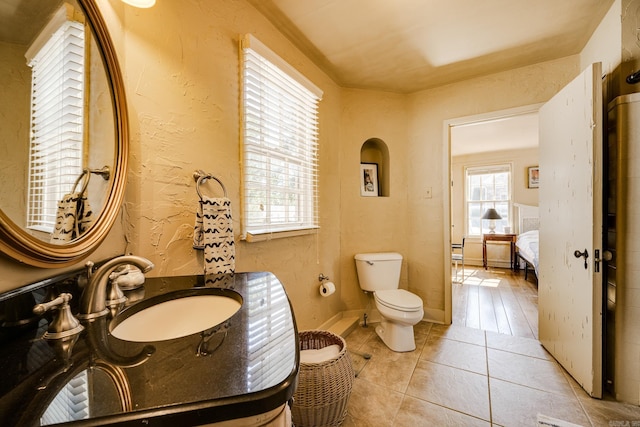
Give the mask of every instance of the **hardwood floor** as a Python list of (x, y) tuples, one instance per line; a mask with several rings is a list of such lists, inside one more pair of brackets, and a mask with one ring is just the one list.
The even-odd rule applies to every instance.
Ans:
[[(538, 331), (537, 284), (531, 273), (526, 281), (523, 271), (515, 272), (507, 269), (490, 268), (486, 271), (481, 267), (465, 266), (464, 283), (456, 282), (452, 283), (452, 324), (521, 337), (538, 339)], [(452, 268), (452, 281), (455, 280), (455, 273)], [(462, 278), (460, 269), (458, 271), (458, 279)]]

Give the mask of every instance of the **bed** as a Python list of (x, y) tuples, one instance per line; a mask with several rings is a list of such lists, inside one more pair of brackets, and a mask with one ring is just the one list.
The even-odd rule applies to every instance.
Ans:
[(538, 277), (539, 247), (539, 222), (538, 207), (529, 205), (515, 204), (518, 212), (518, 236), (516, 242), (518, 260), (518, 267), (524, 262), (525, 280), (528, 280), (528, 273), (530, 269), (534, 271), (536, 278)]

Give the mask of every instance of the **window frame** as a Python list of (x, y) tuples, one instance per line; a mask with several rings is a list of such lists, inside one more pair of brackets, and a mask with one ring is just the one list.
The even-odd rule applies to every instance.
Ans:
[(319, 122), (319, 104), (322, 98), (322, 91), (296, 70), (252, 35), (248, 34), (240, 39), (241, 152), (242, 238), (250, 242), (313, 233), (319, 228), (318, 181), (319, 146), (318, 142)]
[[(499, 210), (503, 218), (495, 222), (502, 222), (502, 231), (506, 227), (512, 226), (513, 214), (513, 166), (511, 162), (495, 163), (481, 165), (465, 166), (464, 171), (464, 204), (465, 236), (469, 238), (481, 238), (483, 234), (489, 234), (488, 221), (480, 218), (488, 208), (496, 208), (496, 204), (506, 204), (506, 210), (500, 209)], [(470, 196), (471, 191), (470, 180), (470, 176), (493, 175), (506, 172), (508, 175), (506, 182), (508, 186), (507, 195), (507, 199), (491, 198), (481, 198), (477, 200), (472, 200)], [(479, 219), (480, 225), (480, 233), (474, 233), (470, 227), (471, 219), (471, 210), (470, 205), (480, 203)], [(500, 227), (496, 226), (496, 233), (503, 233), (499, 231)], [(503, 216), (506, 211), (506, 218)]]

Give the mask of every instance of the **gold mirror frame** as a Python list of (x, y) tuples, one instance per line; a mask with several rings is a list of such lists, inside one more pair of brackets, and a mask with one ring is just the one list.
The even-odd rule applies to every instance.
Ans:
[(91, 228), (79, 238), (67, 244), (58, 245), (40, 240), (28, 234), (14, 223), (4, 212), (0, 209), (0, 250), (5, 254), (22, 263), (41, 268), (60, 268), (74, 264), (95, 250), (104, 239), (113, 225), (118, 215), (124, 196), (128, 158), (128, 150), (129, 134), (127, 109), (124, 88), (124, 84), (114, 48), (105, 23), (94, 0), (76, 0), (86, 16), (100, 50), (108, 80), (111, 86), (116, 142), (116, 150), (110, 185), (105, 204), (99, 216)]

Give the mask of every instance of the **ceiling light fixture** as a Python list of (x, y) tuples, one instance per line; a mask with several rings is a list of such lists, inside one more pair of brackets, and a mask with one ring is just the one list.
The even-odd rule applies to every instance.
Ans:
[(125, 3), (135, 7), (142, 8), (149, 8), (155, 5), (156, 0), (121, 0)]

